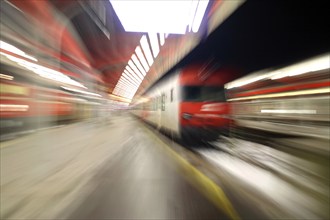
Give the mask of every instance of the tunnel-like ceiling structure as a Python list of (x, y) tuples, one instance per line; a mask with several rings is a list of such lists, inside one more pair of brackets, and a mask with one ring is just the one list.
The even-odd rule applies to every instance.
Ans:
[[(329, 50), (327, 27), (327, 18), (326, 5), (318, 4), (307, 1), (291, 2), (276, 1), (272, 2), (218, 1), (210, 1), (205, 7), (205, 14), (202, 18), (200, 27), (194, 31), (190, 23), (183, 34), (179, 34), (136, 32), (126, 32), (127, 27), (120, 21), (115, 9), (109, 0), (100, 1), (88, 0), (31, 0), (27, 1), (17, 0), (8, 0), (1, 3), (2, 17), (12, 21), (11, 25), (1, 27), (1, 38), (16, 45), (21, 43), (21, 48), (28, 53), (37, 56), (39, 61), (49, 66), (54, 65), (63, 73), (78, 80), (95, 82), (94, 90), (108, 94), (110, 99), (129, 103), (134, 96), (141, 94), (156, 81), (174, 69), (195, 61), (210, 62), (216, 62), (222, 65), (231, 65), (241, 69), (243, 74), (263, 68), (282, 65), (316, 54)], [(19, 26), (22, 20), (28, 20), (27, 25)], [(191, 4), (203, 4), (199, 1), (191, 1)]]

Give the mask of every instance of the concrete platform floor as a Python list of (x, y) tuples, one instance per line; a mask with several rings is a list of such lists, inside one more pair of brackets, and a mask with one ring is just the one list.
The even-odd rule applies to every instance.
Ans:
[(161, 150), (158, 143), (145, 131), (133, 117), (126, 115), (112, 117), (110, 120), (83, 122), (41, 131), (12, 140), (1, 143), (1, 219), (228, 219), (223, 213), (184, 178), (175, 161)]

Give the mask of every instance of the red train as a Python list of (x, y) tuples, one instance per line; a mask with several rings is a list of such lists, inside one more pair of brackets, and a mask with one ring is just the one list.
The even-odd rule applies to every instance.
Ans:
[(229, 119), (229, 108), (225, 98), (224, 84), (233, 79), (236, 75), (233, 70), (223, 68), (219, 69), (209, 68), (204, 65), (194, 64), (181, 69), (160, 80), (156, 83), (145, 93), (143, 97), (133, 103), (133, 113), (147, 122), (168, 133), (176, 137), (189, 140), (214, 140), (218, 138), (220, 133), (228, 131)]

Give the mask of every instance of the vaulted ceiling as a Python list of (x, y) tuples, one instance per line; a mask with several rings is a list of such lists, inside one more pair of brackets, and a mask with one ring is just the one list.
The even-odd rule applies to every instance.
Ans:
[[(269, 2), (217, 1), (211, 1), (207, 9), (207, 14), (198, 33), (189, 32), (184, 35), (169, 35), (157, 58), (151, 67), (136, 94), (141, 93), (158, 79), (175, 67), (199, 60), (205, 60), (213, 59), (217, 62), (238, 66), (244, 73), (271, 66), (285, 64), (301, 58), (329, 50), (327, 27), (327, 14), (325, 5), (313, 3), (309, 1), (290, 2), (280, 1)], [(1, 34), (10, 41), (25, 41), (38, 48), (40, 57), (44, 56), (45, 60), (51, 61), (50, 56), (62, 60), (61, 67), (66, 74), (95, 80), (107, 88), (107, 92), (111, 94), (144, 33), (125, 32), (109, 1), (65, 0), (31, 0), (27, 1), (17, 0), (6, 1), (22, 13), (18, 17), (16, 14), (9, 19), (20, 20), (29, 19), (29, 23), (33, 23), (30, 28), (28, 24), (19, 27), (15, 21), (6, 31), (7, 35)], [(15, 34), (15, 28), (20, 29), (20, 35)], [(10, 16), (10, 12), (8, 7), (6, 16)]]

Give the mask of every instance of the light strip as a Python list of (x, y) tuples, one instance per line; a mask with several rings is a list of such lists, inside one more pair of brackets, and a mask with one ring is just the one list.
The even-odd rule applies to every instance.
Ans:
[(126, 80), (121, 80), (117, 82), (119, 83), (117, 84), (122, 85), (126, 85), (126, 87), (136, 87), (139, 85), (133, 84), (131, 83)]
[(143, 76), (143, 74), (139, 71), (135, 65), (132, 60), (129, 60), (128, 65), (132, 68), (134, 73), (139, 74)]
[(126, 70), (124, 70), (123, 74), (130, 75), (128, 76), (133, 76), (133, 77), (135, 80), (136, 81), (140, 84), (142, 80), (135, 74), (132, 74), (130, 73)]
[(118, 81), (117, 85), (120, 87), (125, 87), (123, 86), (128, 87), (135, 87), (137, 86), (133, 84), (123, 80), (119, 81)]
[(157, 33), (148, 33), (149, 39), (150, 39), (151, 47), (154, 59), (155, 58), (156, 58), (159, 53), (160, 49), (159, 46)]
[(128, 76), (127, 77), (124, 73), (122, 76), (123, 80), (125, 80), (134, 85), (138, 86), (138, 83), (133, 80), (133, 79)]
[(330, 68), (330, 54), (326, 54), (326, 55), (319, 56), (308, 60), (291, 65), (277, 70), (271, 71), (267, 74), (265, 70), (253, 73), (245, 77), (243, 77), (239, 79), (226, 84), (224, 88), (229, 89), (242, 86), (261, 80), (272, 79), (272, 80), (279, 79), (285, 77), (287, 77), (299, 75), (307, 73), (312, 72), (328, 69)]
[(327, 56), (319, 57), (315, 59), (309, 60), (303, 63), (299, 63), (295, 65), (284, 68), (280, 70), (277, 74), (272, 76), (271, 78), (272, 80), (279, 79), (285, 77), (289, 77), (304, 74), (310, 72), (314, 72), (330, 68), (330, 57), (329, 55)]
[(132, 85), (138, 84), (129, 78), (131, 77), (129, 77), (124, 74), (122, 74), (122, 75), (118, 82), (123, 81), (127, 81), (127, 83), (134, 84)]
[(60, 82), (84, 88), (88, 88), (82, 84), (72, 79), (66, 75), (58, 71), (36, 64), (14, 56), (5, 54), (1, 52), (0, 53), (0, 54), (4, 54), (7, 58), (15, 62), (19, 65), (24, 67), (29, 70), (37, 74), (41, 77)]
[(198, 32), (199, 28), (205, 13), (209, 0), (200, 0), (198, 4), (198, 5), (196, 13), (192, 27), (192, 31), (196, 33)]
[(270, 94), (262, 95), (258, 95), (254, 96), (244, 97), (230, 99), (227, 101), (236, 101), (247, 100), (256, 99), (271, 98), (282, 97), (291, 96), (306, 95), (319, 94), (330, 93), (330, 87), (325, 88), (308, 90), (297, 91), (281, 93)]
[(315, 110), (300, 110), (296, 109), (294, 110), (290, 109), (284, 110), (286, 109), (263, 109), (262, 108), (261, 113), (273, 113), (290, 114), (316, 114), (317, 111)]
[(135, 86), (124, 84), (126, 83), (120, 82), (116, 85), (116, 88), (121, 89), (133, 88)]
[(110, 97), (114, 99), (118, 99), (124, 101), (129, 102), (132, 100), (124, 98), (116, 95), (110, 94), (109, 95)]
[[(37, 62), (38, 61), (35, 57), (28, 55), (23, 51), (12, 45), (0, 40), (0, 48), (2, 49), (13, 53), (24, 57)], [(11, 54), (6, 54), (8, 55), (9, 55)], [(5, 54), (7, 53), (3, 53)]]
[(140, 46), (138, 46), (135, 51), (138, 57), (144, 68), (147, 73), (149, 70), (150, 69), (148, 64), (144, 56)]
[(0, 104), (0, 111), (28, 111), (29, 107), (29, 105), (25, 105), (9, 104)]
[(128, 75), (125, 73), (123, 73), (122, 76), (123, 77), (126, 79), (130, 80), (132, 83), (138, 86), (139, 84), (139, 82), (132, 76), (130, 74)]
[(132, 86), (131, 85), (120, 82), (118, 82), (115, 88), (116, 92), (118, 90), (120, 90), (124, 88)]
[(127, 64), (126, 69), (129, 73), (133, 75), (137, 75), (142, 81), (143, 79), (142, 73), (141, 75), (136, 74)]
[(144, 69), (138, 59), (134, 53), (132, 56), (132, 60), (137, 67), (140, 71), (142, 73), (143, 77), (147, 74), (146, 73)]
[(4, 74), (0, 74), (0, 77), (1, 79), (12, 80), (14, 79), (14, 77), (9, 75)]
[(150, 67), (151, 67), (154, 61), (152, 56), (148, 41), (147, 42), (147, 38), (146, 35), (143, 35), (140, 41), (141, 46), (144, 53), (146, 57), (148, 63)]
[(63, 89), (71, 91), (80, 93), (94, 96), (101, 97), (103, 97), (99, 94), (94, 93), (81, 90), (76, 89), (63, 86), (61, 86)]

